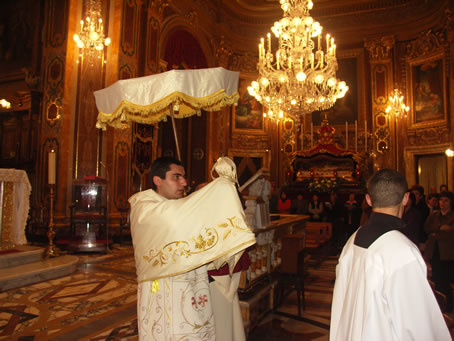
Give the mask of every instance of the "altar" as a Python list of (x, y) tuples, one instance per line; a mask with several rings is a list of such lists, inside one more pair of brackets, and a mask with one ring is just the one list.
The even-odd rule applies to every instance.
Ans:
[(25, 231), (30, 205), (30, 201), (31, 186), (27, 174), (24, 170), (12, 169), (0, 169), (0, 233), (1, 243), (0, 248), (6, 248), (18, 245), (23, 245), (27, 244)]

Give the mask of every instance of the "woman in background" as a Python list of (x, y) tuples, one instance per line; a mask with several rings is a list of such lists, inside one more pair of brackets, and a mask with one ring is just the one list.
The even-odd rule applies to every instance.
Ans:
[(322, 219), (323, 214), (324, 210), (324, 206), (322, 202), (319, 200), (319, 196), (317, 194), (313, 194), (312, 199), (309, 204), (308, 209), (308, 211), (311, 217), (310, 221), (321, 221)]
[(279, 214), (290, 214), (291, 208), (291, 200), (288, 199), (287, 196), (286, 192), (282, 191), (280, 195), (280, 199), (278, 201), (278, 210)]

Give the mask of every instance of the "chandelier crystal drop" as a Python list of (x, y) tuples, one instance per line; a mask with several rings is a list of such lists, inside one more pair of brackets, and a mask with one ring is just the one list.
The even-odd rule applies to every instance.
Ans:
[(249, 94), (254, 97), (269, 110), (264, 116), (277, 119), (286, 115), (299, 122), (301, 115), (318, 110), (326, 110), (333, 106), (337, 99), (343, 97), (348, 89), (346, 83), (337, 79), (336, 74), (338, 66), (336, 58), (336, 46), (334, 42), (334, 38), (327, 34), (323, 43), (322, 26), (308, 14), (314, 4), (309, 0), (280, 0), (281, 7), (284, 13), (283, 18), (273, 24), (271, 30), (279, 42), (277, 51), (273, 54), (272, 49), (271, 34), (268, 33), (266, 43), (263, 37), (259, 45), (259, 60), (257, 66), (259, 78), (248, 87)]
[(79, 48), (84, 50), (89, 53), (104, 50), (104, 47), (110, 45), (111, 41), (110, 37), (105, 37), (104, 33), (104, 29), (101, 12), (101, 5), (99, 1), (93, 0), (86, 0), (87, 15), (85, 19), (80, 21), (80, 30), (79, 34), (74, 34), (73, 38)]
[(392, 115), (397, 119), (401, 117), (405, 118), (406, 116), (407, 118), (407, 112), (409, 111), (409, 107), (405, 105), (404, 101), (404, 97), (399, 89), (394, 89), (393, 92), (393, 96), (388, 97), (391, 103), (389, 104), (385, 110), (386, 114)]

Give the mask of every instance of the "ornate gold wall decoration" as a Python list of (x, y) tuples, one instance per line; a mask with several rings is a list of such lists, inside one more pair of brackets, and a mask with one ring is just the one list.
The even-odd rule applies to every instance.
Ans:
[(239, 71), (255, 74), (257, 74), (257, 61), (258, 61), (256, 56), (251, 54), (247, 52), (243, 54), (235, 53), (232, 55), (232, 59), (230, 67), (231, 70), (241, 70)]
[(449, 129), (444, 125), (439, 126), (422, 129), (410, 130), (408, 132), (408, 144), (412, 146), (421, 145), (429, 145), (440, 144), (449, 142)]
[(395, 43), (395, 39), (394, 36), (385, 36), (375, 40), (365, 41), (365, 47), (369, 53), (371, 60), (381, 60), (391, 58), (390, 52), (393, 47)]
[(240, 134), (236, 134), (232, 136), (232, 148), (239, 149), (247, 149), (264, 150), (270, 148), (270, 139), (268, 136), (246, 135)]
[(419, 37), (415, 40), (407, 44), (406, 49), (406, 55), (408, 59), (419, 58), (417, 57), (428, 56), (433, 55), (436, 50), (444, 49), (447, 45), (446, 34), (444, 31), (440, 31), (434, 32), (432, 30), (428, 30), (421, 33)]

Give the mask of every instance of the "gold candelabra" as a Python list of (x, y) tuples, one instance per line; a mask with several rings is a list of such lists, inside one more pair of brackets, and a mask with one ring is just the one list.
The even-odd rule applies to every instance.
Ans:
[(44, 253), (44, 257), (46, 258), (59, 256), (59, 252), (58, 248), (54, 245), (53, 240), (55, 235), (54, 226), (53, 212), (55, 195), (55, 184), (50, 184), (50, 200), (49, 219), (48, 234), (47, 232), (48, 242), (49, 243)]

